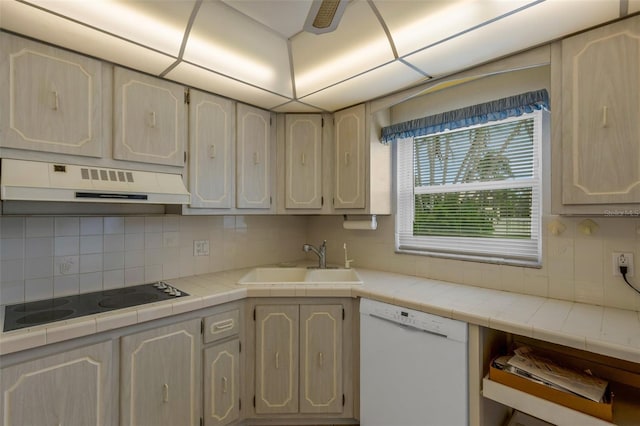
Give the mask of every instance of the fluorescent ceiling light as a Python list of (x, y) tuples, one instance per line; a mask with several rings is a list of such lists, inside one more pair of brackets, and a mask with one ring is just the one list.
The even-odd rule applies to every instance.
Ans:
[(192, 7), (184, 7), (194, 1), (166, 2), (157, 2), (106, 0), (30, 0), (28, 2), (58, 14), (157, 50), (177, 56), (184, 36), (184, 29), (188, 21)]

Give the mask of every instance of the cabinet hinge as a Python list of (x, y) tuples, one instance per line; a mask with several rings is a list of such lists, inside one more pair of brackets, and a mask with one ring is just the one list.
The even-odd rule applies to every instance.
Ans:
[(325, 197), (321, 196), (321, 206), (325, 205), (324, 204), (324, 198)]
[(254, 307), (253, 312), (253, 320), (256, 321), (256, 310)]
[(205, 319), (201, 320), (201, 334), (204, 334), (204, 330), (205, 326), (204, 324), (204, 320)]
[(253, 406), (255, 409), (256, 405), (256, 398), (254, 394), (253, 399)]
[(270, 196), (270, 207), (272, 204), (272, 196)]
[(272, 117), (270, 117), (270, 126), (272, 126), (272, 121), (273, 121)]
[(345, 310), (346, 309), (342, 308), (342, 320), (345, 320)]
[(238, 406), (238, 410), (241, 410), (242, 408), (242, 401), (243, 400), (239, 399)]
[(184, 96), (184, 103), (186, 104), (190, 104), (190, 94), (189, 89), (185, 89)]
[(187, 151), (184, 151), (184, 163), (188, 162), (187, 161), (188, 156)]
[(203, 426), (204, 424), (203, 418), (201, 416), (200, 420), (199, 424), (201, 425), (199, 426)]
[(239, 351), (241, 354), (242, 350), (242, 345), (240, 340), (239, 342)]
[(321, 127), (324, 127), (324, 118), (321, 118)]
[(344, 393), (342, 396), (342, 406), (344, 407), (346, 402), (346, 398)]

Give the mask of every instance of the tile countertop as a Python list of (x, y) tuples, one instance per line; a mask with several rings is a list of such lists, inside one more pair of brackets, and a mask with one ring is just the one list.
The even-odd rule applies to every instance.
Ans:
[(640, 363), (640, 312), (558, 300), (450, 283), (405, 275), (360, 269), (356, 269), (365, 284), (356, 286), (333, 285), (272, 285), (239, 286), (235, 283), (252, 268), (165, 280), (191, 295), (175, 301), (166, 301), (23, 329), (0, 334), (0, 355), (6, 354), (83, 336), (251, 297), (366, 297), (499, 330)]

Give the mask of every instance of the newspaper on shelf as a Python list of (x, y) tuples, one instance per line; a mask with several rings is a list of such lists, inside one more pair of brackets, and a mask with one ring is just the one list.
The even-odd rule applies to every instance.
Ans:
[(563, 367), (548, 359), (536, 355), (529, 347), (523, 346), (514, 351), (515, 355), (507, 361), (508, 365), (524, 372), (532, 378), (553, 386), (562, 390), (573, 393), (596, 402), (602, 402), (608, 385), (608, 382), (584, 372)]

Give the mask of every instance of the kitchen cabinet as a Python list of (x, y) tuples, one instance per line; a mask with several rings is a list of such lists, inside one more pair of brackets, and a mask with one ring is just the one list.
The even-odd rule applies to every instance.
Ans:
[(391, 214), (392, 174), (392, 163), (391, 146), (380, 144), (381, 128), (390, 124), (389, 108), (373, 109), (372, 103), (366, 103), (334, 113), (333, 194), (333, 212), (341, 214)]
[(0, 406), (0, 417), (5, 425), (31, 425), (54, 424), (83, 426), (88, 425), (112, 425), (117, 424), (113, 415), (115, 409), (113, 378), (112, 341), (107, 341), (2, 368), (0, 372), (0, 385), (3, 402)]
[(323, 119), (320, 114), (287, 114), (285, 120), (285, 209), (320, 209), (324, 204), (323, 191), (323, 171), (322, 167), (323, 143), (322, 137)]
[(191, 195), (191, 208), (201, 208), (228, 209), (234, 207), (235, 181), (235, 103), (230, 100), (195, 90), (191, 90), (189, 108), (189, 188)]
[(334, 208), (338, 209), (351, 208), (365, 208), (365, 129), (366, 124), (365, 105), (361, 104), (344, 110), (339, 111), (334, 114), (335, 137), (334, 144), (335, 153), (334, 162), (335, 171), (334, 180)]
[(352, 307), (350, 302), (334, 299), (312, 303), (280, 303), (276, 300), (271, 303), (260, 302), (254, 306), (255, 322), (252, 332), (255, 344), (252, 354), (255, 358), (253, 387), (255, 399), (253, 416), (275, 418), (295, 414), (303, 418), (315, 417), (332, 418), (353, 417), (353, 334)]
[(115, 159), (174, 166), (184, 166), (185, 157), (184, 147), (186, 138), (186, 99), (184, 86), (119, 67), (115, 67), (114, 72), (113, 118), (114, 122), (113, 147), (113, 155)]
[(256, 326), (256, 372), (255, 405), (256, 413), (260, 414), (275, 413), (296, 413), (298, 409), (298, 361), (299, 351), (298, 347), (299, 307), (295, 305), (276, 305), (272, 306), (256, 306), (255, 310)]
[(5, 33), (0, 35), (0, 50), (2, 58), (0, 62), (0, 108), (3, 112), (0, 116), (0, 147), (95, 157), (101, 157), (103, 140), (102, 125), (102, 65), (100, 61)]
[(204, 362), (204, 426), (221, 426), (230, 424), (238, 420), (240, 416), (240, 338), (239, 309), (212, 315), (204, 319), (204, 343), (213, 343), (205, 348), (203, 356)]
[(576, 213), (613, 215), (637, 212), (640, 205), (640, 125), (638, 118), (640, 107), (640, 82), (637, 77), (640, 72), (640, 17), (637, 16), (567, 38), (554, 45), (552, 61), (552, 137), (555, 141), (552, 145), (553, 177), (554, 181), (553, 210), (557, 213)]
[(236, 175), (237, 173), (236, 204), (237, 209), (259, 209), (265, 212), (272, 209), (272, 197), (275, 180), (275, 139), (272, 133), (272, 117), (271, 112), (239, 103), (237, 107)]
[(121, 393), (120, 416), (122, 425), (137, 425), (141, 424), (173, 426), (177, 424), (199, 426), (201, 415), (201, 371), (200, 320), (194, 319), (177, 324), (161, 327), (121, 337)]

